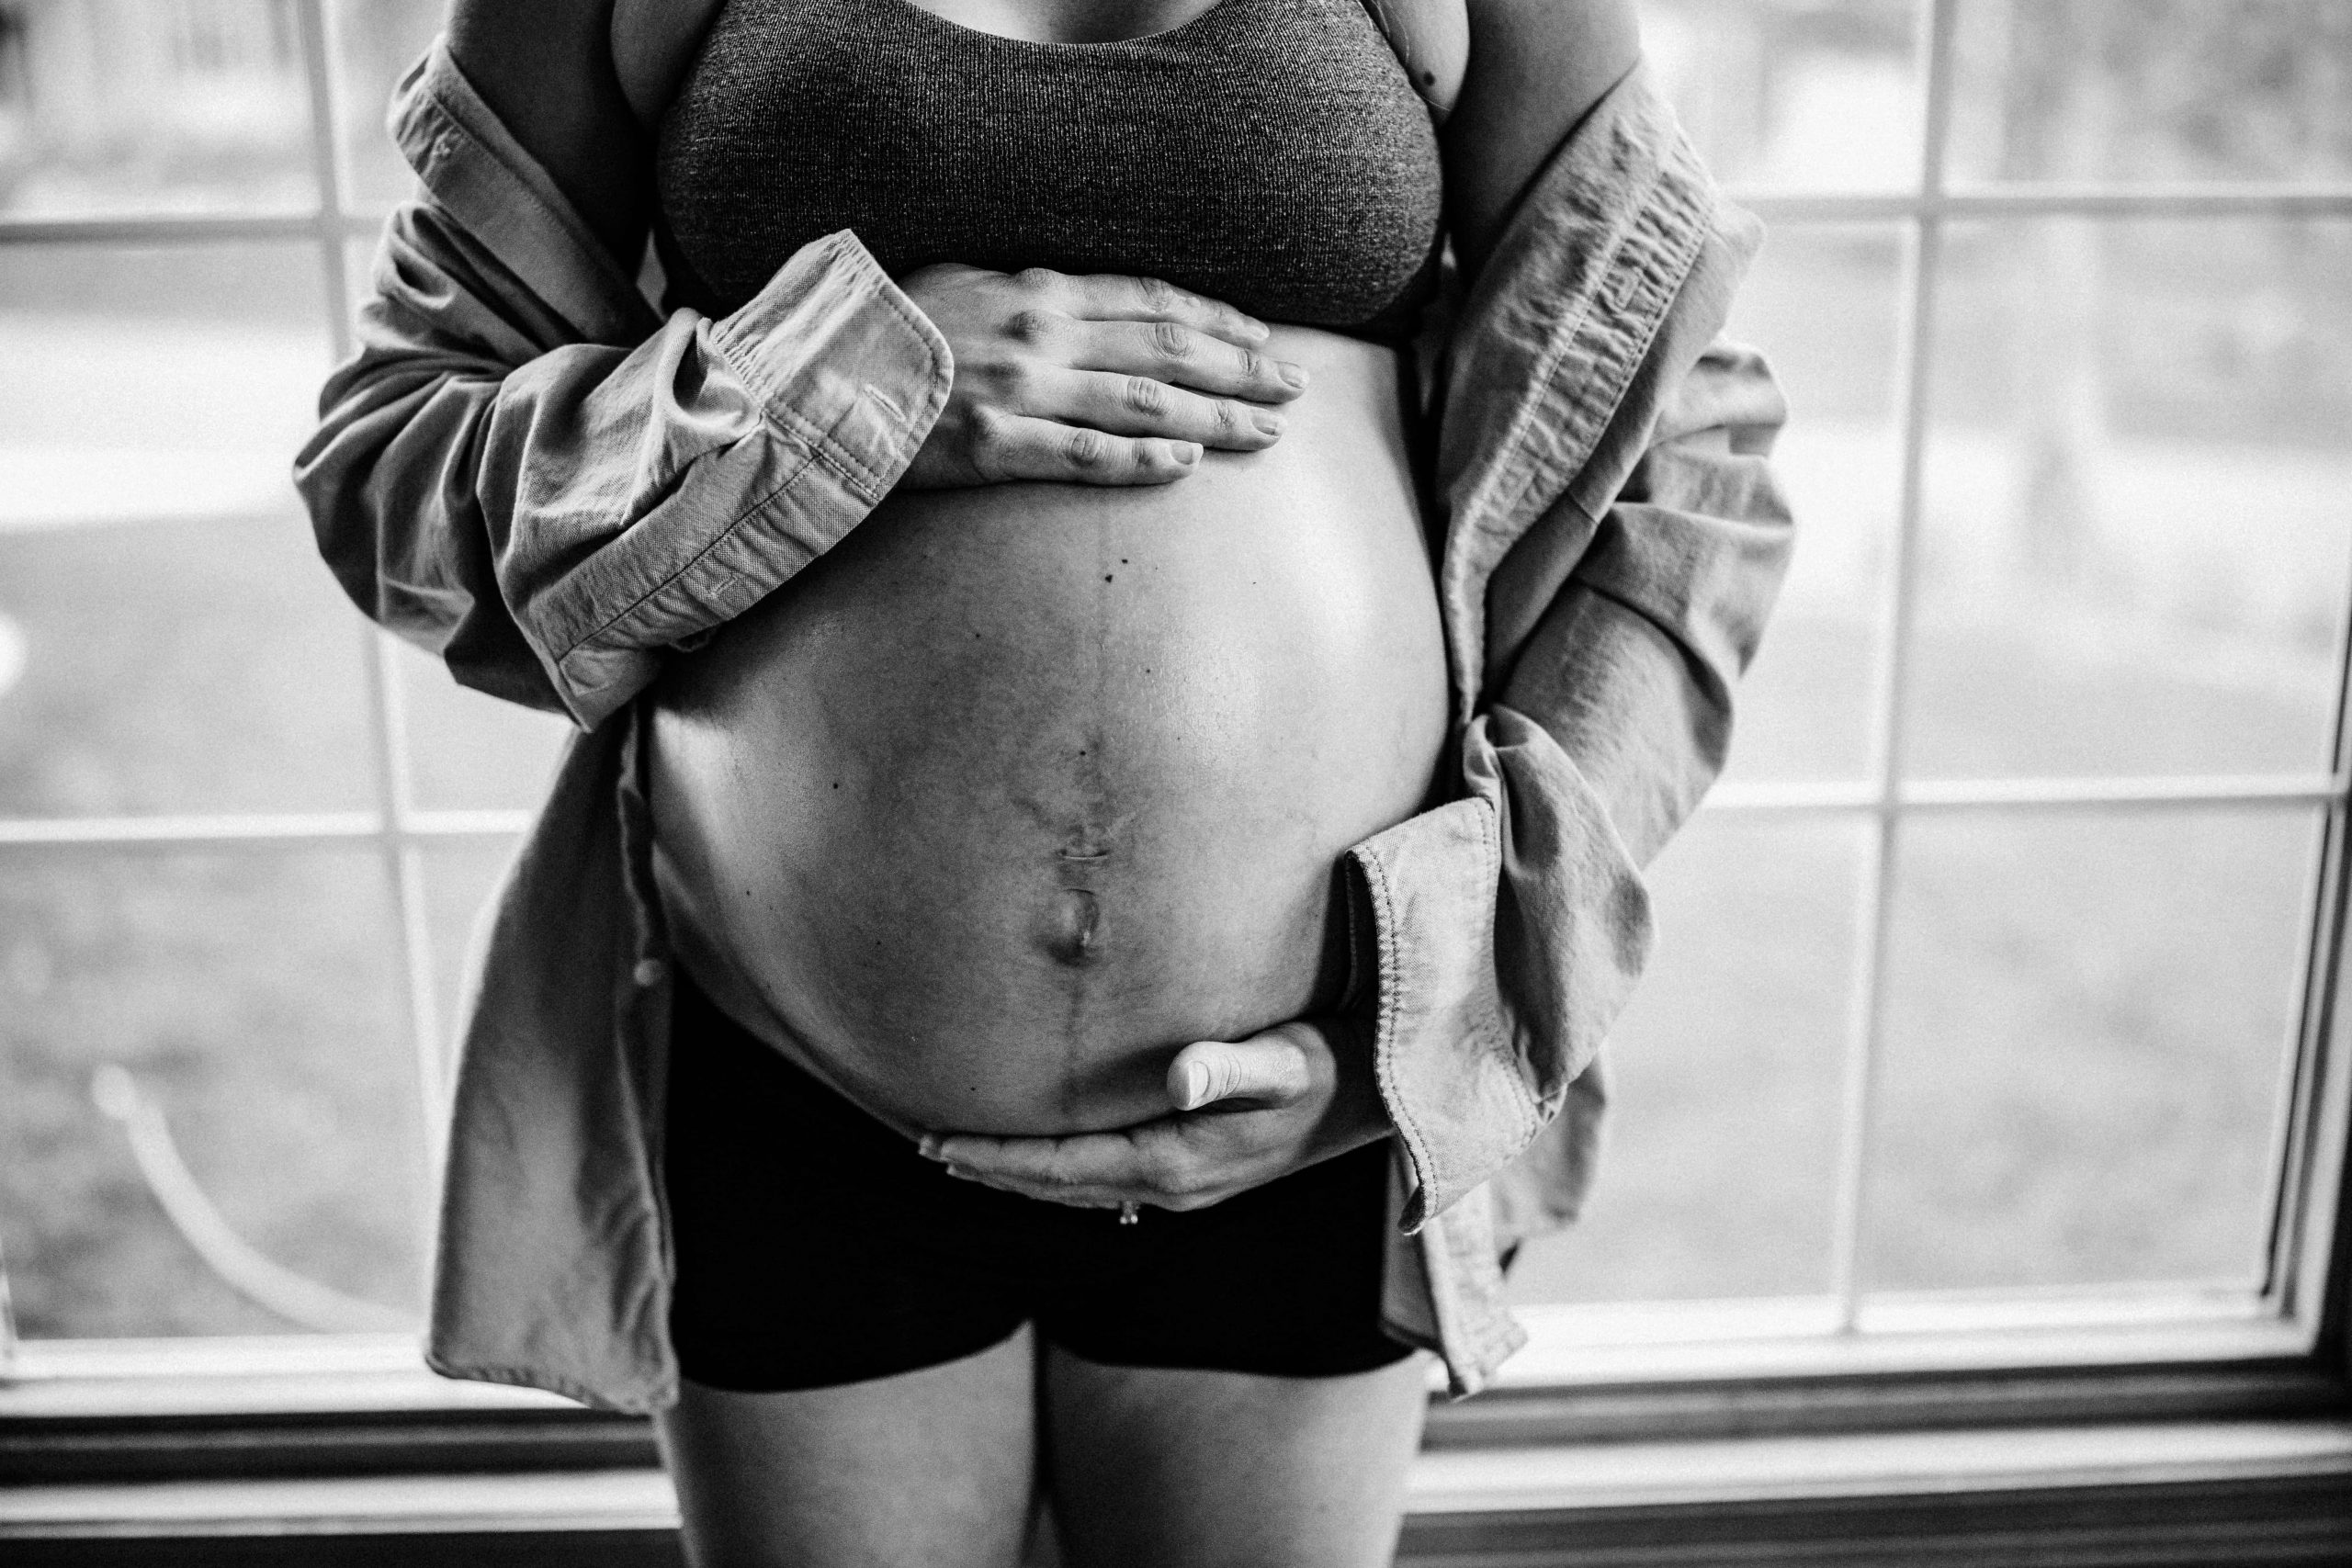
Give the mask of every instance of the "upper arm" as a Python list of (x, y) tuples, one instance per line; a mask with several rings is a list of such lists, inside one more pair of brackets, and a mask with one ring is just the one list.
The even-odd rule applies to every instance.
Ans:
[(1469, 50), (1460, 96), (1442, 129), (1448, 221), (1460, 262), (1472, 276), (1483, 265), (1521, 196), (1560, 142), (1639, 58), (1639, 41), (1633, 0), (1467, 0)]
[(615, 0), (453, 0), (448, 29), (451, 56), (515, 141), (540, 164), (627, 272), (635, 271), (652, 209), (650, 138), (632, 113), (616, 71), (610, 39)]

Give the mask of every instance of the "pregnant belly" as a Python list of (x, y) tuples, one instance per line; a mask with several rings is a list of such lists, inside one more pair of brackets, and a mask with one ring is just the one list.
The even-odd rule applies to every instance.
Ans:
[(1261, 454), (1209, 454), (1194, 476), (1148, 491), (1035, 484), (894, 495), (816, 564), (672, 668), (655, 695), (650, 779), (658, 875), (680, 957), (722, 1009), (872, 1111), (902, 1126), (1043, 1134), (1114, 1126), (1164, 1111), (1166, 1061), (1190, 1040), (1237, 1037), (1335, 1003), (1345, 976), (1345, 917), (1337, 868), (1345, 848), (1419, 808), (1444, 739), (1447, 703), (1442, 642), (1407, 455), (1394, 353), (1326, 333), (1278, 328), (1274, 349), (1310, 369), (1283, 440)]

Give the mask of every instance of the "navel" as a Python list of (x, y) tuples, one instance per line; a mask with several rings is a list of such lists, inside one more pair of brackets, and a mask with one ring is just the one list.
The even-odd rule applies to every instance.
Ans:
[(1095, 893), (1082, 888), (1057, 888), (1052, 896), (1038, 928), (1039, 943), (1055, 961), (1069, 967), (1084, 967), (1097, 960), (1103, 932), (1100, 903)]

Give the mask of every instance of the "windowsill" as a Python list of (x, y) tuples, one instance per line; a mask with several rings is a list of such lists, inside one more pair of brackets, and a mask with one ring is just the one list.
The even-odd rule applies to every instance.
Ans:
[[(1848, 1435), (2352, 1418), (2352, 1400), (2331, 1359), (2315, 1355), (2315, 1332), (2243, 1289), (1885, 1303), (1857, 1334), (1837, 1335), (1829, 1303), (1810, 1300), (1522, 1308), (1532, 1341), (1483, 1396), (1446, 1402), (1432, 1367), (1431, 1453), (1593, 1453), (1595, 1445), (1671, 1445), (1723, 1439), (1826, 1439)], [(0, 1474), (51, 1484), (387, 1478), (401, 1475), (519, 1476), (563, 1472), (626, 1472), (653, 1462), (651, 1433), (644, 1421), (594, 1412), (537, 1391), (440, 1379), (421, 1366), (413, 1338), (393, 1337), (21, 1344), (0, 1382)]]
[[(2324, 1562), (2352, 1546), (2352, 1420), (2222, 1422), (1647, 1442), (1423, 1454), (1412, 1478), (1403, 1562), (1543, 1551), (1549, 1563), (1666, 1562), (1698, 1553), (1702, 1533), (1712, 1561), (1756, 1561), (1802, 1547), (1805, 1561), (1838, 1560), (1827, 1543), (1867, 1540), (1908, 1552), (1972, 1541), (1970, 1562), (2013, 1560), (1984, 1545), (1996, 1534), (2022, 1562), (2021, 1533), (2034, 1538), (2032, 1562), (2133, 1562), (2139, 1535), (2152, 1562), (2189, 1537), (2209, 1542), (2225, 1562), (2261, 1544), (2264, 1562)], [(675, 1504), (660, 1471), (637, 1468), (560, 1472), (72, 1485), (0, 1489), (0, 1538), (29, 1555), (40, 1542), (117, 1543), (125, 1559), (175, 1542), (417, 1536), (492, 1538), (484, 1557), (534, 1536), (550, 1544), (627, 1541), (658, 1549), (676, 1528)], [(450, 1568), (472, 1559), (461, 1547), (435, 1556)], [(1623, 1555), (1628, 1528), (1641, 1555)]]
[[(1630, 1384), (1870, 1377), (2260, 1361), (2310, 1356), (2317, 1332), (2243, 1285), (1892, 1296), (1868, 1304), (1855, 1333), (1838, 1333), (1835, 1301), (1813, 1297), (1516, 1307), (1531, 1341), (1501, 1369), (1487, 1401)], [(442, 1379), (422, 1366), (413, 1337), (354, 1335), (249, 1338), (23, 1342), (0, 1375), (0, 1419), (104, 1414), (232, 1416), (248, 1414), (578, 1409), (570, 1401), (532, 1390)], [(1432, 1393), (1444, 1386), (1433, 1367)]]

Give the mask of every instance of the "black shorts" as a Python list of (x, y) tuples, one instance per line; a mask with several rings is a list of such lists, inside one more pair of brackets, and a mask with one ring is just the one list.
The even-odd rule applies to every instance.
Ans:
[(750, 1392), (808, 1389), (887, 1376), (965, 1358), (1002, 1341), (1029, 1321), (1047, 1341), (1095, 1363), (1319, 1377), (1371, 1371), (1410, 1354), (1379, 1326), (1389, 1154), (1385, 1143), (1370, 1145), (1194, 1213), (1148, 1208), (1128, 1226), (1112, 1211), (1075, 1209), (953, 1179), (906, 1139), (850, 1103), (735, 1024), (681, 977), (671, 1052), (665, 1172), (677, 1267), (670, 1325), (684, 1375), (703, 1386)]

